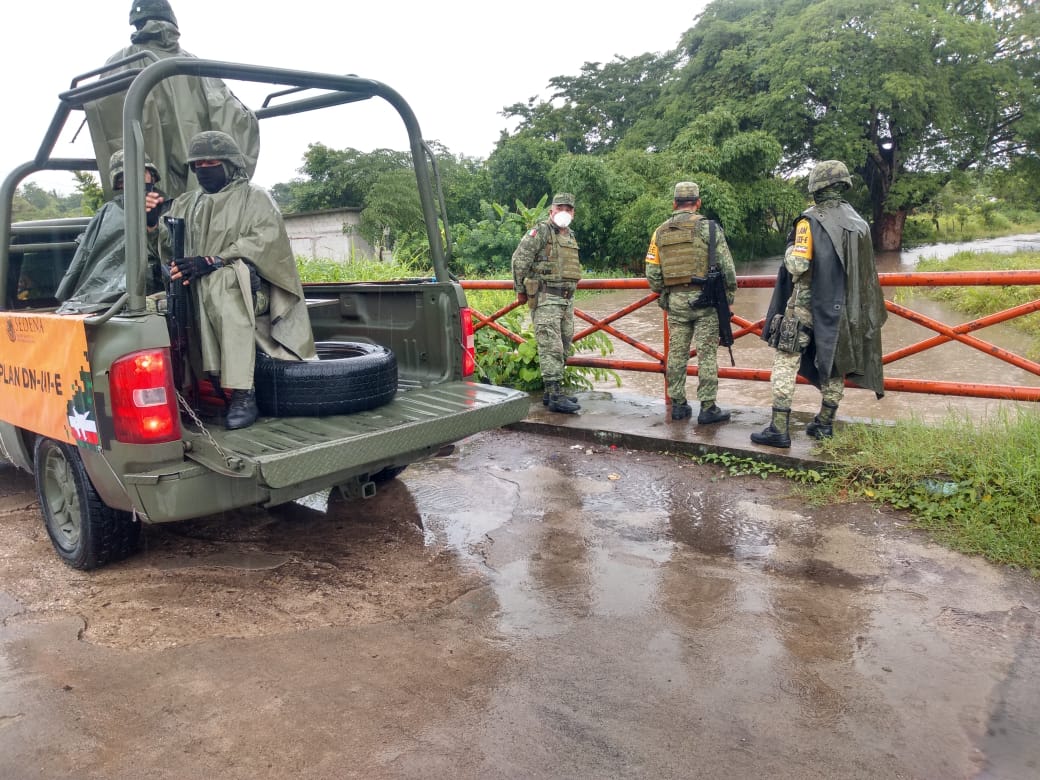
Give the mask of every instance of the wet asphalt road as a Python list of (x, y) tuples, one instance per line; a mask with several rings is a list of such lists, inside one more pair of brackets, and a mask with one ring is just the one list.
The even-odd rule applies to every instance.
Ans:
[(57, 563), (40, 528), (28, 478), (0, 471), (0, 778), (390, 777), (519, 778), (1032, 778), (1040, 775), (1040, 587), (1027, 577), (942, 549), (908, 528), (901, 516), (862, 505), (811, 507), (783, 480), (737, 477), (684, 458), (529, 432), (496, 431), (466, 440), (454, 455), (412, 467), (368, 502), (328, 504), (321, 494), (302, 504), (147, 530), (145, 550), (131, 561), (85, 576)]

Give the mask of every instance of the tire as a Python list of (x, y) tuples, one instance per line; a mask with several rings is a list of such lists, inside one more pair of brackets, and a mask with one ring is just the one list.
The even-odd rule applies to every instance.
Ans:
[(90, 480), (76, 447), (47, 438), (39, 438), (35, 446), (34, 471), (38, 498), (48, 534), (56, 551), (65, 563), (76, 569), (91, 570), (122, 559), (136, 552), (142, 524), (135, 521), (131, 513), (109, 507), (99, 497)]
[(255, 372), (256, 402), (262, 415), (275, 417), (318, 416), (349, 414), (376, 408), (390, 402), (397, 392), (398, 380), (396, 356), (389, 350), (374, 344), (355, 342), (317, 342), (316, 347), (319, 361), (287, 361), (274, 358), (264, 353), (258, 353)]

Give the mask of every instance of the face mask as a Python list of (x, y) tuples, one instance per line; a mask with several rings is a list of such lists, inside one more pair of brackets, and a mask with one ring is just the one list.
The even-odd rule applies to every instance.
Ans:
[(218, 192), (227, 184), (227, 177), (223, 164), (218, 166), (198, 167), (194, 171), (202, 189), (211, 194)]
[(571, 223), (573, 218), (572, 214), (566, 211), (558, 211), (553, 215), (552, 220), (559, 228), (567, 228)]

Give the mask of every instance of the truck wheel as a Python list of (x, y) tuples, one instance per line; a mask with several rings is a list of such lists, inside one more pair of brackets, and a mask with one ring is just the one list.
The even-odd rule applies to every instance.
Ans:
[(398, 379), (396, 358), (391, 351), (381, 346), (357, 342), (317, 342), (316, 347), (319, 361), (287, 361), (274, 358), (261, 352), (256, 356), (255, 381), (257, 404), (262, 415), (275, 417), (320, 416), (354, 413), (375, 408), (390, 402), (397, 392)]
[(76, 569), (90, 570), (129, 556), (137, 549), (141, 526), (129, 512), (114, 509), (104, 504), (91, 483), (79, 454), (74, 446), (47, 438), (39, 438), (35, 446), (34, 471), (38, 497), (48, 534), (56, 551), (65, 563)]

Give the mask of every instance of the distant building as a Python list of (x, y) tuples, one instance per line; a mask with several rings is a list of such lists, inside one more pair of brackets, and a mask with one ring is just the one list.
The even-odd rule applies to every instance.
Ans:
[[(294, 255), (312, 259), (329, 259), (342, 262), (352, 259), (380, 259), (380, 252), (357, 234), (356, 229), (360, 222), (360, 207), (346, 207), (334, 209), (288, 214), (284, 214), (284, 221)], [(389, 250), (383, 250), (383, 260), (391, 260)]]

